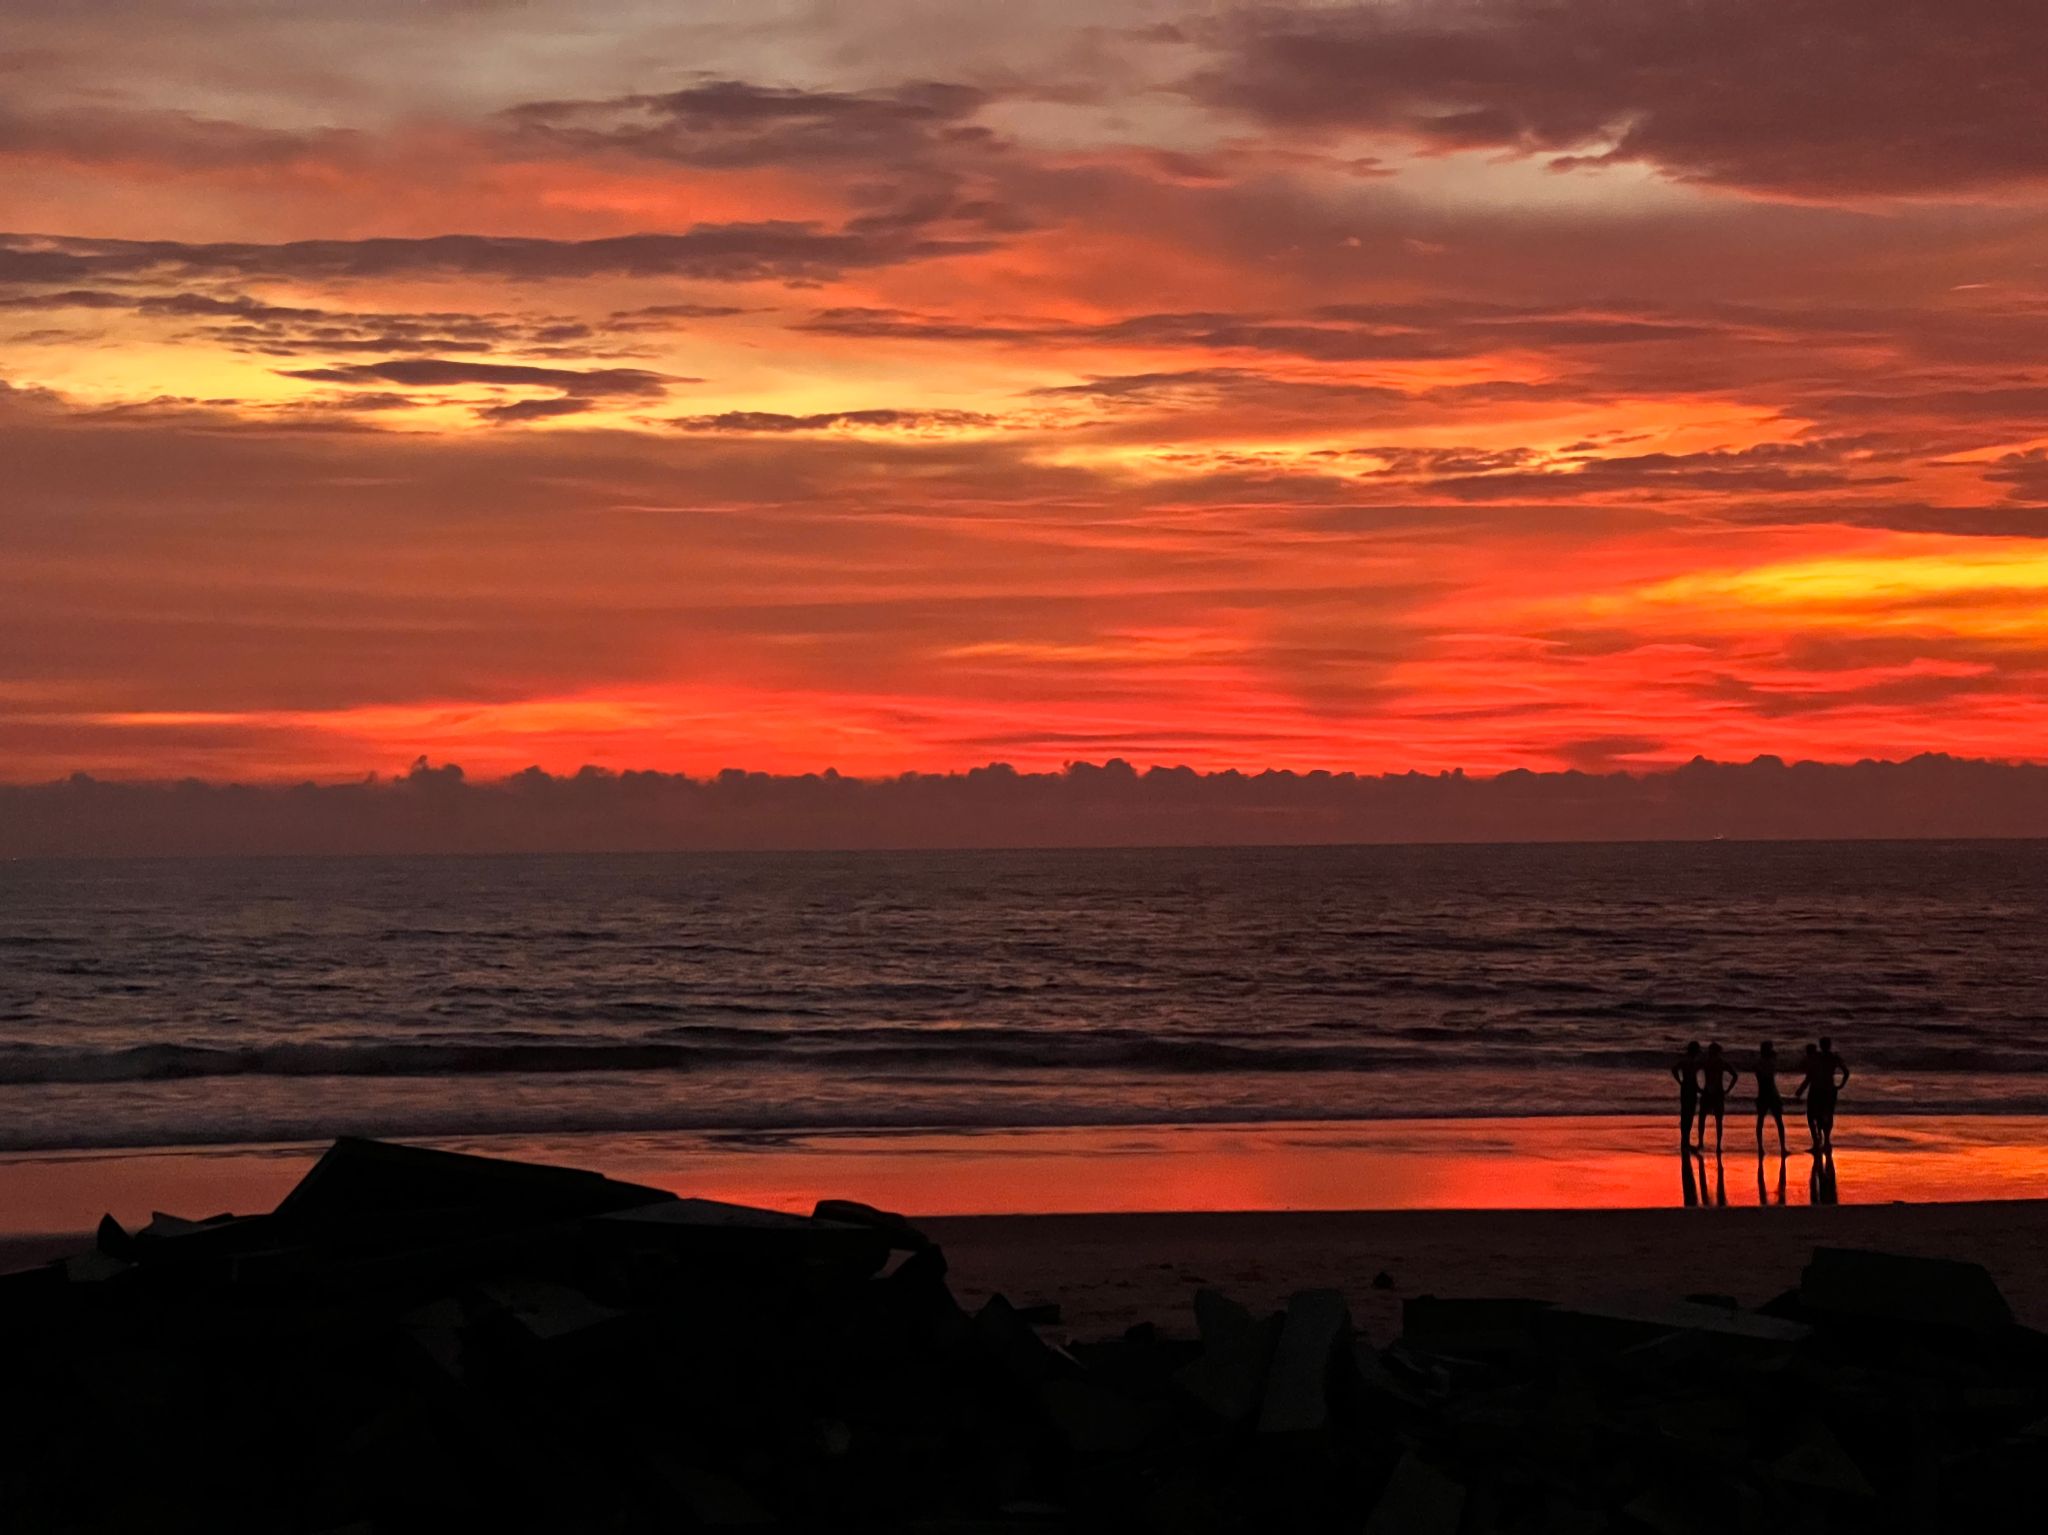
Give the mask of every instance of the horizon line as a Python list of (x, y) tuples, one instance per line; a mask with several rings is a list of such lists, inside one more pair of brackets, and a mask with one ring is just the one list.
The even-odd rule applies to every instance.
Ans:
[(1645, 779), (1705, 768), (1857, 769), (1938, 762), (1961, 766), (2018, 769), (2048, 767), (2048, 757), (1965, 756), (1932, 747), (1903, 755), (1828, 759), (1762, 752), (1745, 759), (1711, 757), (1703, 753), (1669, 763), (1534, 768), (1520, 765), (1489, 772), (1465, 767), (1373, 769), (1334, 767), (1203, 767), (1162, 760), (1140, 764), (1120, 755), (1097, 759), (1072, 758), (1056, 767), (1021, 767), (999, 759), (951, 768), (908, 768), (881, 774), (845, 773), (830, 765), (792, 772), (727, 765), (714, 770), (620, 767), (589, 763), (556, 771), (534, 763), (493, 776), (473, 776), (457, 761), (434, 763), (422, 754), (400, 773), (371, 769), (342, 777), (278, 776), (211, 778), (188, 774), (172, 777), (134, 776), (82, 768), (48, 778), (0, 778), (0, 790), (55, 789), (69, 786), (277, 790), (307, 788), (393, 787), (416, 783), (458, 783), (475, 788), (545, 780), (553, 783), (644, 778), (709, 785), (760, 779), (873, 785), (982, 777), (1061, 780), (1093, 773), (1116, 777), (1193, 777), (1205, 780), (1278, 778), (1377, 781), (1395, 779), (1488, 782), (1517, 778)]

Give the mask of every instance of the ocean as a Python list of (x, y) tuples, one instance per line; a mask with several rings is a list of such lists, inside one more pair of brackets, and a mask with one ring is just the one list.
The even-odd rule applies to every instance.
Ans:
[(682, 1131), (743, 1140), (854, 1130), (908, 1131), (1664, 1113), (1674, 1093), (1665, 1066), (1686, 1039), (1722, 1040), (1740, 1070), (1760, 1040), (1776, 1039), (1790, 1092), (1799, 1041), (1830, 1033), (1856, 1075), (1845, 1107), (1895, 1114), (2048, 1114), (2048, 842), (1717, 844), (768, 855), (668, 855), (15, 862), (0, 864), (0, 1152), (305, 1142), (348, 1131), (410, 1138)]

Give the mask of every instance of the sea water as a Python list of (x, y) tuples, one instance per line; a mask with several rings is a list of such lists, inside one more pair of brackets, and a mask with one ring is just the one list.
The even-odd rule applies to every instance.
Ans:
[(1855, 1073), (1844, 1113), (2048, 1113), (2048, 843), (1922, 842), (903, 853), (14, 862), (0, 865), (0, 1151), (308, 1141), (346, 1132), (419, 1137), (685, 1131), (760, 1138), (829, 1130), (925, 1130), (1659, 1113), (1671, 1107), (1670, 1058), (1688, 1039), (1721, 1040), (1745, 1075), (1756, 1044), (1775, 1039), (1789, 1097), (1801, 1042), (1828, 1033)]

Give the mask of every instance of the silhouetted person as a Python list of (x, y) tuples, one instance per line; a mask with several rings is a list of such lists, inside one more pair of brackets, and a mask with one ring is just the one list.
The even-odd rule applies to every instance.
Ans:
[(1849, 1069), (1834, 1050), (1831, 1038), (1823, 1036), (1818, 1042), (1820, 1059), (1826, 1086), (1825, 1114), (1821, 1126), (1826, 1147), (1832, 1154), (1834, 1121), (1840, 1094), (1850, 1079)]
[(1821, 1085), (1823, 1076), (1819, 1048), (1816, 1044), (1808, 1043), (1801, 1062), (1802, 1080), (1795, 1092), (1795, 1101), (1803, 1101), (1812, 1146), (1817, 1152), (1821, 1146), (1820, 1105), (1826, 1093)]
[(1805, 1062), (1805, 1078), (1798, 1093), (1807, 1099), (1808, 1119), (1816, 1150), (1831, 1152), (1835, 1113), (1840, 1090), (1850, 1080), (1848, 1068), (1834, 1052), (1831, 1039), (1824, 1036), (1816, 1046), (1810, 1047)]
[(1720, 1045), (1716, 1042), (1708, 1046), (1701, 1074), (1701, 1093), (1699, 1111), (1699, 1142), (1703, 1151), (1706, 1122), (1710, 1116), (1714, 1121), (1716, 1134), (1716, 1151), (1718, 1159), (1722, 1146), (1727, 1092), (1739, 1079), (1739, 1074), (1726, 1064)]
[(1783, 1117), (1783, 1102), (1776, 1080), (1777, 1066), (1774, 1041), (1765, 1041), (1760, 1047), (1754, 1069), (1756, 1118), (1756, 1140), (1759, 1159), (1760, 1177), (1764, 1145), (1763, 1136), (1766, 1118), (1775, 1119), (1781, 1158), (1787, 1153)]
[(1680, 1111), (1681, 1147), (1692, 1144), (1693, 1122), (1698, 1109), (1700, 1090), (1701, 1048), (1697, 1040), (1688, 1043), (1682, 1056), (1671, 1068), (1671, 1075), (1678, 1084), (1680, 1092), (1679, 1107)]

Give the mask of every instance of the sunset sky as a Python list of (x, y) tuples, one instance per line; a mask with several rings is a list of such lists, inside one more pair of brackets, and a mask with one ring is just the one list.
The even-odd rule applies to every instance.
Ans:
[(942, 3), (71, 0), (9, 7), (0, 50), (0, 777), (347, 778), (429, 756), (486, 777), (530, 765), (866, 773), (1085, 760), (1359, 769), (1644, 768), (1707, 757), (2048, 756), (2048, 7), (2012, 0), (1462, 0), (1254, 7), (1097, 0)]

